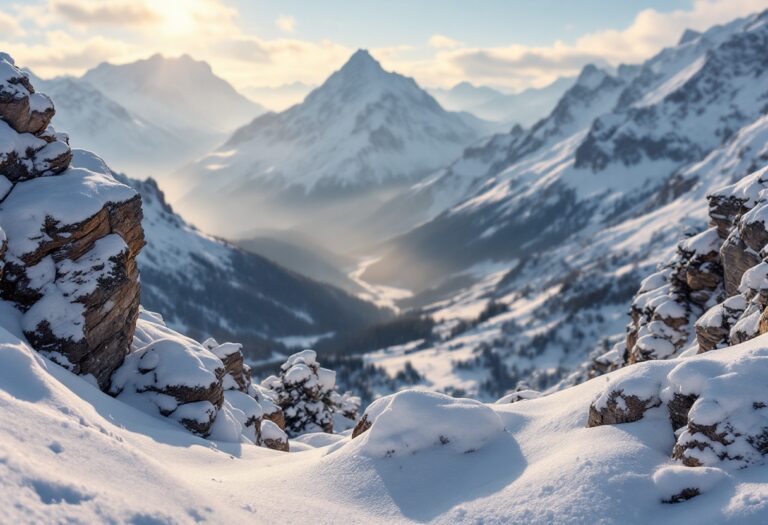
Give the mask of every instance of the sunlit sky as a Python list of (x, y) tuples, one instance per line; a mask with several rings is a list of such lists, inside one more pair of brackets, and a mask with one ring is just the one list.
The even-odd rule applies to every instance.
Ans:
[(341, 65), (356, 48), (366, 48), (388, 68), (411, 76), (427, 87), (448, 87), (464, 80), (512, 91), (547, 84), (559, 76), (574, 75), (587, 62), (612, 65), (636, 62), (677, 41), (684, 28), (702, 29), (768, 7), (768, 0), (390, 0), (376, 2), (365, 0), (268, 0), (48, 0), (26, 1), (0, 0), (0, 47), (39, 75), (79, 74), (103, 61), (120, 63), (148, 57), (158, 51), (170, 57), (185, 53), (210, 63), (215, 72), (239, 87), (276, 85), (298, 81), (316, 85)]

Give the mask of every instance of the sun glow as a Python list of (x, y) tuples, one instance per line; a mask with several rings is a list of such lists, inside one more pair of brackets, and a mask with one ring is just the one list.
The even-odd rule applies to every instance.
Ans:
[(153, 7), (161, 20), (160, 28), (163, 33), (169, 36), (181, 36), (200, 33), (209, 33), (216, 28), (227, 27), (231, 28), (235, 18), (236, 11), (216, 1), (210, 0), (166, 0)]

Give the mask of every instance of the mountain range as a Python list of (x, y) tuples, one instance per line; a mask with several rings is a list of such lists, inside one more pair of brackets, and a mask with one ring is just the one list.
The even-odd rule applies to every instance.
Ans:
[[(768, 66), (764, 52), (768, 38), (767, 12), (687, 36), (642, 64), (621, 67), (613, 74), (588, 65), (549, 116), (528, 129), (491, 137), (424, 184), (415, 187), (402, 209), (430, 209), (419, 226), (381, 245), (378, 261), (368, 267), (362, 278), (415, 292), (399, 305), (419, 308), (439, 321), (430, 340), (382, 351), (370, 357), (372, 362), (396, 371), (407, 358), (431, 385), (473, 394), (485, 391), (489, 399), (524, 380), (535, 388), (547, 388), (563, 380), (593, 352), (603, 353), (622, 337), (628, 302), (644, 276), (673, 252), (681, 234), (704, 230), (707, 223), (705, 195), (744, 176), (766, 159), (764, 126), (768, 97)], [(435, 369), (433, 362), (450, 357), (452, 365)]]
[(58, 124), (72, 135), (75, 146), (100, 152), (111, 165), (136, 177), (158, 176), (171, 171), (214, 148), (226, 139), (232, 131), (265, 111), (263, 107), (242, 96), (227, 82), (215, 75), (208, 64), (185, 55), (173, 58), (156, 54), (147, 59), (120, 65), (102, 63), (79, 77), (57, 77), (43, 80), (30, 73), (32, 80), (57, 101)]
[[(23, 72), (8, 53), (0, 52), (0, 500), (7, 523), (339, 523), (718, 523), (763, 524), (768, 504), (768, 10), (699, 32), (691, 31), (643, 63), (607, 70), (588, 64), (542, 120), (486, 137), (467, 115), (448, 112), (410, 79), (385, 71), (363, 50), (299, 104), (281, 113), (268, 113), (234, 132), (224, 146), (171, 177), (180, 202), (237, 222), (238, 244), (204, 233), (176, 212), (154, 178), (135, 179), (110, 168), (96, 153), (75, 148), (40, 80)], [(166, 129), (146, 114), (139, 79), (127, 78), (132, 87), (96, 87), (82, 79), (53, 79), (64, 114), (85, 131), (96, 124), (141, 146), (131, 126), (145, 126), (149, 137), (198, 127), (204, 107), (182, 116), (169, 78), (148, 81), (146, 90), (168, 98)], [(165, 67), (155, 58), (126, 67), (145, 80)], [(203, 74), (209, 70), (184, 57), (174, 67)], [(105, 65), (99, 74), (115, 80), (127, 70)], [(234, 105), (243, 102), (217, 81), (214, 85)], [(392, 309), (361, 299), (380, 293)], [(347, 290), (302, 276), (303, 271)], [(328, 232), (333, 212), (341, 226)], [(343, 389), (359, 386), (363, 399)], [(423, 153), (443, 140), (446, 148)]]
[(404, 188), (420, 180), (460, 153), (480, 135), (476, 118), (446, 111), (410, 78), (385, 71), (367, 51), (360, 50), (301, 103), (283, 112), (265, 114), (238, 130), (218, 149), (160, 182), (170, 189), (173, 203), (182, 213), (204, 229), (222, 235), (235, 236), (254, 228), (294, 228), (327, 244), (348, 245), (362, 241), (353, 225), (381, 203)]
[(529, 127), (551, 112), (562, 95), (574, 82), (573, 78), (562, 77), (541, 88), (529, 88), (517, 93), (509, 94), (487, 86), (478, 86), (466, 81), (461, 82), (449, 89), (433, 88), (428, 90), (444, 108), (451, 111), (466, 111), (488, 121), (501, 122), (510, 126), (518, 124), (524, 127)]

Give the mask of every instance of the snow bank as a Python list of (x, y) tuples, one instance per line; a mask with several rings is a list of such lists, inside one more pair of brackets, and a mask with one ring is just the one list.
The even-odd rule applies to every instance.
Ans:
[(663, 502), (676, 503), (697, 496), (710, 490), (727, 477), (726, 472), (718, 468), (708, 467), (683, 467), (678, 465), (664, 466), (653, 474), (653, 481), (659, 492), (660, 498)]
[(438, 393), (416, 390), (406, 390), (377, 400), (367, 408), (360, 422), (369, 428), (359, 437), (359, 453), (373, 457), (387, 457), (409, 455), (435, 447), (443, 447), (455, 453), (465, 454), (477, 451), (504, 433), (503, 421), (492, 409), (480, 402), (468, 399), (457, 399)]

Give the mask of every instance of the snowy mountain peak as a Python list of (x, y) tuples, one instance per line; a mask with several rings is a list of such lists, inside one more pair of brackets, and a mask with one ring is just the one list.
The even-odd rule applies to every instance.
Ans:
[(592, 64), (586, 64), (577, 78), (576, 85), (582, 86), (588, 89), (594, 89), (600, 85), (608, 75), (605, 71)]
[[(418, 100), (421, 104), (436, 105), (434, 101), (410, 78), (391, 72), (385, 71), (377, 60), (371, 56), (367, 50), (360, 49), (352, 55), (342, 68), (332, 74), (320, 87), (309, 94), (307, 98), (307, 103), (326, 104), (347, 104), (355, 101), (359, 101), (364, 104), (380, 98), (384, 93), (394, 93)], [(356, 112), (359, 107), (350, 108)]]
[(703, 34), (699, 32), (691, 29), (686, 29), (680, 39), (677, 45), (682, 45), (694, 40)]
[(386, 82), (387, 77), (391, 77), (395, 75), (384, 70), (379, 62), (366, 50), (360, 49), (353, 54), (344, 65), (327, 80), (326, 84), (334, 85), (337, 83), (360, 85), (374, 84), (381, 82)]
[[(171, 58), (156, 53), (149, 58), (130, 63), (117, 65), (105, 62), (86, 72), (83, 79), (118, 102), (131, 112), (150, 122), (160, 122), (167, 130), (182, 134), (199, 133), (201, 129), (206, 133), (228, 133), (263, 112), (263, 108), (247, 99), (239, 93), (225, 80), (214, 74), (209, 64), (195, 59), (188, 55)], [(219, 136), (213, 142), (219, 142)]]
[(349, 73), (360, 73), (368, 71), (375, 72), (384, 71), (379, 62), (365, 49), (358, 49), (348, 60), (342, 68), (341, 71)]
[[(320, 223), (310, 217), (310, 205), (327, 221), (328, 228), (355, 223), (350, 218), (377, 208), (381, 203), (378, 189), (406, 185), (421, 179), (447, 163), (479, 136), (477, 121), (446, 111), (411, 78), (387, 71), (365, 50), (359, 50), (301, 103), (279, 113), (264, 115), (238, 130), (223, 146), (178, 174), (175, 184), (186, 192), (182, 200), (174, 203), (206, 229), (222, 235), (233, 235), (233, 225), (246, 231), (256, 227), (304, 227), (305, 220), (313, 234)], [(230, 197), (226, 213), (211, 210), (211, 190)], [(253, 215), (254, 202), (263, 201), (263, 215)], [(332, 209), (326, 204), (332, 200), (338, 205)]]

